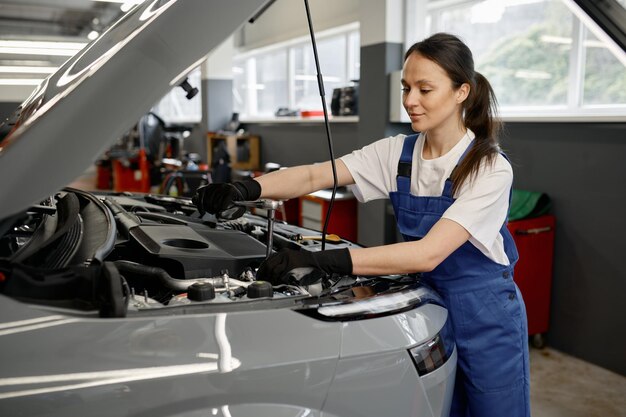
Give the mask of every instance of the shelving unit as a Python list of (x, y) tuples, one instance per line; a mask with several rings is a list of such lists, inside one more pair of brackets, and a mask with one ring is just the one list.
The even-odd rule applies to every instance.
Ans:
[(209, 132), (207, 136), (207, 163), (211, 164), (215, 153), (221, 146), (225, 146), (226, 150), (230, 157), (231, 168), (242, 170), (258, 170), (260, 166), (260, 137), (253, 135), (229, 135)]

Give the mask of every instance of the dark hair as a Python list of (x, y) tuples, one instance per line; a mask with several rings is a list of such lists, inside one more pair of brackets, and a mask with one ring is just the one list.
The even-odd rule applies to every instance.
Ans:
[(453, 89), (458, 89), (462, 84), (466, 83), (470, 85), (470, 92), (467, 98), (463, 103), (463, 124), (475, 133), (474, 145), (457, 168), (452, 172), (453, 192), (456, 192), (464, 181), (477, 175), (482, 159), (486, 158), (489, 163), (493, 163), (500, 150), (498, 139), (501, 123), (497, 116), (497, 101), (492, 88), (487, 79), (474, 69), (474, 63), (471, 51), (458, 37), (445, 33), (437, 33), (411, 46), (404, 55), (405, 62), (411, 54), (417, 53), (441, 66), (452, 81)]

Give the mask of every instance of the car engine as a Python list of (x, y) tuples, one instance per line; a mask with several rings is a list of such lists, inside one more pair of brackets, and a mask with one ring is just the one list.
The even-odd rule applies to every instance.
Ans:
[[(30, 302), (82, 311), (98, 309), (101, 316), (121, 316), (143, 311), (201, 304), (220, 304), (221, 309), (230, 304), (243, 304), (258, 300), (281, 305), (280, 300), (293, 300), (318, 295), (329, 288), (357, 282), (357, 277), (328, 276), (319, 271), (307, 271), (318, 275), (314, 285), (273, 285), (256, 279), (256, 270), (268, 253), (285, 248), (316, 251), (321, 249), (321, 233), (278, 221), (269, 224), (266, 217), (248, 213), (236, 220), (220, 221), (208, 214), (201, 216), (190, 199), (158, 195), (145, 195), (126, 193), (94, 193), (73, 189), (65, 189), (59, 193), (0, 224), (0, 293)], [(325, 243), (329, 249), (357, 246), (350, 242), (340, 239)], [(267, 242), (271, 242), (271, 252), (267, 250)]]

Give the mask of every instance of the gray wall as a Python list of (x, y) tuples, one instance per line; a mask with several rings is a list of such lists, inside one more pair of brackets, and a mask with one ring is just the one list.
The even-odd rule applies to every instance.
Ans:
[[(388, 135), (395, 134), (390, 128), (388, 121), (390, 95), (389, 86), (389, 74), (401, 68), (403, 49), (402, 44), (386, 42), (361, 47), (361, 53), (360, 57), (361, 69), (359, 104), (358, 144), (360, 148)], [(384, 244), (388, 233), (388, 228), (385, 221), (388, 203), (381, 200), (359, 205), (358, 212), (359, 219), (358, 234), (359, 242), (367, 246), (372, 246)]]
[(15, 102), (0, 102), (0, 123), (4, 121), (12, 114), (21, 103)]
[[(261, 164), (263, 165), (268, 162), (274, 162), (284, 166), (292, 166), (327, 161), (329, 157), (329, 149), (327, 143), (325, 127), (323, 123), (314, 122), (312, 123), (263, 123), (242, 125), (248, 132), (261, 136)], [(333, 141), (335, 158), (350, 152), (357, 147), (357, 122), (353, 123), (331, 123), (331, 134)]]
[[(242, 26), (236, 37), (236, 46), (242, 50), (252, 49), (303, 36), (309, 37), (308, 25), (303, 1), (283, 0), (278, 0), (271, 7), (267, 9), (255, 23)], [(359, 21), (360, 5), (360, 0), (310, 0), (309, 5), (315, 31), (317, 32), (343, 25)]]
[(626, 315), (622, 298), (626, 293), (626, 269), (622, 263), (626, 253), (626, 196), (624, 192), (626, 176), (626, 123), (507, 123), (503, 145), (514, 166), (514, 187), (545, 192), (553, 199), (553, 212), (557, 219), (550, 329), (548, 335), (548, 343), (558, 349), (620, 373), (626, 376)]
[(227, 123), (231, 120), (232, 114), (232, 87), (233, 81), (230, 79), (203, 79), (201, 92), (203, 105), (202, 107), (203, 115), (202, 122), (196, 126), (189, 137), (185, 141), (185, 150), (189, 152), (194, 152), (199, 154), (204, 162), (211, 163), (206, 160), (207, 152), (207, 147), (206, 142), (207, 132), (215, 132), (224, 129)]
[(5, 102), (0, 102), (0, 141), (8, 134), (11, 128), (8, 124), (3, 124), (13, 113), (16, 109), (21, 103)]

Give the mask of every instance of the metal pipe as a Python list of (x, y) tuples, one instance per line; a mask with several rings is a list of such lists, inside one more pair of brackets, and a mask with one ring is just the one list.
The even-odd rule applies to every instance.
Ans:
[(272, 209), (268, 209), (267, 226), (267, 237), (266, 260), (270, 256), (272, 252), (273, 242), (273, 234), (275, 215), (275, 209), (271, 208)]
[(276, 209), (282, 206), (283, 202), (275, 200), (261, 199), (263, 200), (249, 201), (235, 201), (234, 204), (238, 206), (243, 206), (245, 207), (262, 209), (267, 211), (267, 223), (266, 260), (271, 255), (273, 244), (273, 239), (275, 216)]

